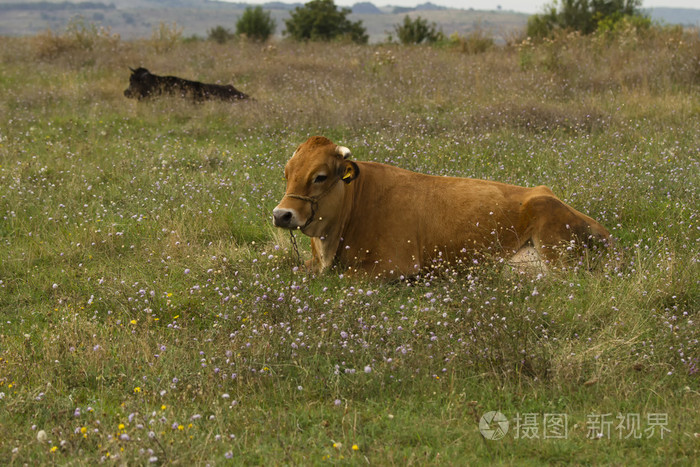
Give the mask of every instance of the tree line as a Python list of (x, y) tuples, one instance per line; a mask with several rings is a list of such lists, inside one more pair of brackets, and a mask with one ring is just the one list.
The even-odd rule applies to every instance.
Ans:
[[(536, 39), (549, 37), (559, 30), (571, 30), (589, 34), (601, 29), (614, 29), (617, 23), (625, 20), (638, 27), (648, 26), (652, 23), (641, 11), (641, 0), (556, 0), (545, 8), (543, 13), (531, 16), (528, 21), (527, 35)], [(361, 21), (352, 21), (347, 18), (352, 9), (336, 7), (334, 0), (312, 0), (301, 6), (296, 7), (285, 21), (284, 35), (298, 41), (348, 41), (363, 44), (368, 42), (369, 37)], [(276, 31), (276, 23), (269, 11), (265, 11), (261, 6), (247, 7), (237, 23), (235, 33), (221, 26), (217, 26), (209, 31), (209, 39), (222, 43), (235, 37), (244, 37), (258, 41), (266, 41)], [(413, 18), (406, 14), (402, 23), (396, 24), (393, 32), (389, 36), (389, 40), (393, 41), (395, 37), (401, 44), (429, 44), (446, 40), (445, 36), (435, 23), (430, 23), (419, 16)]]

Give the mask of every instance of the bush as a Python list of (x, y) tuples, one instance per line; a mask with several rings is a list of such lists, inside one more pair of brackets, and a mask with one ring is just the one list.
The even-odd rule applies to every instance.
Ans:
[(614, 29), (614, 24), (624, 18), (635, 17), (645, 18), (639, 9), (641, 5), (641, 0), (563, 0), (552, 4), (547, 6), (544, 14), (531, 16), (528, 20), (527, 30), (529, 36), (538, 38), (549, 37), (557, 29), (566, 29), (578, 31), (584, 34), (591, 34), (603, 26), (607, 29)]
[(605, 18), (598, 22), (597, 32), (600, 33), (618, 35), (627, 31), (632, 30), (636, 32), (649, 31), (652, 26), (651, 20), (647, 17), (639, 15), (633, 16), (624, 16), (620, 18), (612, 17)]
[(442, 39), (444, 34), (437, 29), (436, 23), (428, 24), (427, 20), (424, 19), (419, 16), (412, 20), (407, 14), (402, 24), (395, 25), (394, 29), (398, 39), (403, 44), (411, 44), (434, 43)]
[(207, 39), (218, 43), (222, 44), (228, 41), (234, 37), (234, 35), (231, 31), (227, 29), (222, 26), (218, 25), (208, 31), (208, 35)]
[(242, 36), (243, 35), (250, 39), (262, 42), (266, 41), (274, 32), (276, 28), (276, 24), (269, 11), (264, 11), (260, 5), (256, 7), (247, 7), (236, 25), (236, 35)]
[(151, 36), (151, 41), (156, 51), (160, 53), (171, 50), (182, 38), (182, 34), (183, 28), (178, 26), (174, 21), (171, 26), (161, 21), (158, 27), (154, 27)]
[(36, 57), (40, 59), (53, 59), (68, 54), (74, 54), (80, 52), (88, 52), (99, 49), (113, 49), (120, 43), (120, 35), (112, 34), (110, 29), (96, 26), (94, 23), (86, 22), (83, 17), (76, 17), (70, 21), (63, 34), (56, 34), (49, 30), (32, 38), (33, 47)]
[(466, 36), (462, 36), (455, 32), (448, 39), (448, 45), (456, 48), (460, 51), (467, 54), (475, 54), (482, 53), (494, 46), (494, 39), (479, 28)]
[(352, 22), (346, 18), (352, 11), (348, 8), (337, 9), (333, 0), (312, 0), (303, 6), (295, 8), (291, 13), (289, 19), (285, 20), (286, 28), (285, 34), (296, 40), (330, 41), (336, 39), (344, 39), (363, 44), (368, 42), (368, 36), (365, 29), (362, 25), (362, 21)]

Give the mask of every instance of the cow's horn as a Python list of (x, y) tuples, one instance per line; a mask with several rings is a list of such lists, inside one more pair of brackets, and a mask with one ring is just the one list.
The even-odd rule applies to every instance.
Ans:
[(337, 153), (345, 159), (346, 159), (352, 155), (352, 154), (349, 148), (342, 146), (337, 145), (336, 148)]

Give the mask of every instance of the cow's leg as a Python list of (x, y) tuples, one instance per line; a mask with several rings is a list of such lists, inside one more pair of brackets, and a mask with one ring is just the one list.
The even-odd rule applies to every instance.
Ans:
[(523, 204), (523, 215), (529, 225), (530, 237), (536, 252), (547, 263), (553, 263), (568, 262), (572, 257), (581, 256), (583, 248), (590, 248), (607, 241), (610, 235), (606, 229), (596, 221), (572, 208), (554, 196), (535, 196)]
[(547, 268), (542, 259), (536, 250), (532, 242), (528, 241), (517, 250), (507, 261), (511, 267), (520, 272), (529, 274), (542, 273), (546, 272)]

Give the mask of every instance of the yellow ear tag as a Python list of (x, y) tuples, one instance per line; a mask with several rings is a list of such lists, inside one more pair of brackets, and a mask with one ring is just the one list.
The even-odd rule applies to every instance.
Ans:
[(345, 173), (342, 178), (344, 180), (346, 180), (350, 178), (354, 175), (354, 170), (351, 168), (353, 167), (348, 166), (345, 171)]

